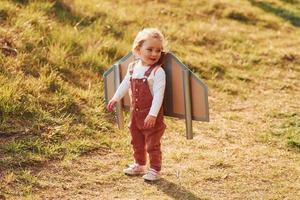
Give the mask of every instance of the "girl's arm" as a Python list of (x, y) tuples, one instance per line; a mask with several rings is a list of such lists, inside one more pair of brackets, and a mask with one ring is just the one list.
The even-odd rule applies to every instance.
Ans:
[(156, 117), (157, 116), (160, 109), (161, 108), (164, 96), (165, 89), (166, 83), (166, 76), (164, 70), (161, 68), (159, 68), (156, 72), (154, 77), (153, 84), (153, 98), (151, 108), (150, 107), (149, 115)]
[(129, 75), (126, 74), (125, 78), (122, 81), (117, 90), (112, 98), (112, 100), (114, 100), (118, 101), (122, 99), (125, 95), (129, 88), (130, 83), (129, 79)]
[(165, 87), (166, 83), (166, 76), (164, 70), (161, 68), (159, 68), (156, 72), (154, 77), (153, 86), (153, 98), (151, 107), (149, 113), (144, 122), (144, 126), (145, 128), (149, 128), (154, 127), (154, 126), (156, 122), (156, 118), (160, 109), (161, 108), (164, 96)]
[(109, 102), (107, 106), (107, 109), (112, 112), (117, 102), (123, 98), (128, 90), (130, 85), (130, 83), (129, 78), (130, 80), (129, 69), (130, 68), (129, 66), (126, 74), (124, 78), (118, 88), (111, 100)]

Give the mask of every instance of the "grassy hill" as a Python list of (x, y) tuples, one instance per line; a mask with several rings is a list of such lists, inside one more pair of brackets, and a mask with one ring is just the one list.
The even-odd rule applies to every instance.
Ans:
[[(96, 0), (1, 0), (0, 6), (0, 199), (43, 199), (94, 198), (111, 199), (111, 195), (117, 198), (138, 199), (154, 199), (161, 195), (166, 199), (239, 199), (245, 197), (251, 199), (295, 199), (300, 190), (299, 170), (300, 130), (300, 0), (239, 1), (233, 0), (192, 1), (166, 0), (147, 1), (143, 0), (122, 1)], [(105, 111), (102, 74), (112, 64), (130, 51), (135, 34), (144, 27), (159, 27), (168, 39), (168, 50), (173, 52), (208, 84), (211, 122), (207, 123), (194, 123), (195, 140), (187, 142), (184, 137), (184, 121), (167, 118), (168, 128), (164, 139), (166, 169), (164, 182), (158, 183), (159, 189), (123, 176), (120, 171), (131, 159), (128, 132), (115, 129), (113, 116)], [(258, 168), (251, 168), (254, 175), (245, 176), (250, 169), (242, 165), (250, 162)], [(142, 184), (139, 194), (132, 194), (127, 187), (136, 188), (137, 184)], [(55, 183), (70, 183), (70, 186), (55, 186)], [(192, 152), (200, 152), (196, 159), (191, 156)], [(266, 182), (271, 186), (260, 186)], [(228, 158), (226, 152), (232, 152)], [(290, 177), (289, 182), (283, 177)]]

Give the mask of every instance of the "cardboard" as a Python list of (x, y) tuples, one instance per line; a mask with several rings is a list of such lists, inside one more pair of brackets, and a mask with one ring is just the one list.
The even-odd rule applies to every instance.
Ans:
[[(191, 107), (192, 120), (203, 121), (209, 121), (208, 91), (207, 87), (203, 81), (201, 80), (191, 71), (172, 53), (168, 51), (164, 56), (162, 60), (162, 66), (165, 71), (166, 75), (166, 86), (164, 100), (163, 104), (164, 108), (164, 112), (165, 116), (180, 118), (185, 118), (185, 108), (183, 72), (185, 70), (189, 70), (189, 75)], [(104, 74), (105, 95), (105, 99), (107, 103), (112, 97), (117, 87), (115, 80), (114, 69), (115, 67), (119, 69), (120, 79), (122, 81), (126, 74), (128, 65), (130, 62), (134, 61), (134, 57), (131, 52), (130, 52), (107, 70)], [(128, 109), (130, 105), (130, 100), (128, 94), (128, 92), (122, 100), (121, 104), (123, 108)]]

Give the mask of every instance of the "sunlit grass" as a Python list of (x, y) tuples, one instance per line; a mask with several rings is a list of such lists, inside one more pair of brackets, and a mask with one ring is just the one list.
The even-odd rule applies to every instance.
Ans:
[(277, 111), (268, 113), (268, 118), (270, 125), (268, 132), (267, 132), (260, 136), (263, 141), (266, 142), (277, 142), (282, 143), (291, 148), (300, 150), (300, 122), (299, 113), (286, 113), (276, 112)]
[[(256, 119), (244, 119), (241, 115), (239, 108), (234, 108), (236, 101), (257, 101), (255, 107), (265, 99), (255, 99), (257, 94), (267, 91), (266, 96), (281, 93), (288, 98), (294, 98), (298, 91), (300, 58), (299, 49), (299, 30), (300, 2), (292, 0), (279, 1), (181, 1), (177, 0), (163, 1), (104, 1), (95, 0), (87, 1), (69, 1), (65, 0), (51, 1), (22, 0), (8, 1), (0, 1), (0, 158), (0, 178), (4, 180), (4, 184), (0, 184), (1, 191), (0, 196), (15, 197), (26, 196), (31, 199), (36, 189), (42, 186), (33, 167), (42, 168), (45, 163), (58, 161), (75, 160), (80, 156), (105, 149), (113, 149), (123, 152), (126, 158), (131, 159), (131, 152), (127, 131), (116, 131), (112, 116), (106, 113), (105, 108), (102, 74), (110, 66), (130, 51), (132, 41), (138, 31), (144, 27), (158, 27), (163, 31), (168, 41), (167, 49), (173, 52), (194, 72), (208, 84), (212, 118), (210, 125), (203, 126), (204, 132), (208, 137), (223, 139), (230, 143), (234, 143), (236, 135), (229, 127), (231, 123), (237, 123), (241, 126), (256, 126)], [(274, 105), (273, 113), (271, 108), (259, 111), (263, 118), (257, 126), (268, 126), (254, 129), (258, 131), (256, 141), (290, 149), (299, 149), (299, 113), (281, 110)], [(185, 130), (184, 123), (173, 119), (167, 119), (168, 131), (184, 138)], [(191, 160), (191, 150), (170, 152), (169, 159), (176, 164)], [(213, 174), (204, 174), (203, 180), (207, 182), (215, 182), (227, 180), (227, 173), (217, 172)], [(109, 183), (122, 179), (119, 173), (114, 172), (104, 177), (104, 182)], [(216, 157), (216, 166), (226, 166), (228, 162)], [(203, 163), (207, 154), (197, 154), (194, 159)], [(202, 170), (187, 166), (187, 171), (195, 175)], [(197, 145), (202, 151), (210, 148), (209, 143)], [(196, 144), (181, 142), (176, 143), (197, 148)], [(198, 181), (193, 180), (185, 183), (190, 186)], [(232, 108), (234, 112), (223, 114), (223, 112)], [(104, 164), (98, 163), (98, 167), (108, 169)], [(238, 191), (247, 190), (242, 186), (237, 186)], [(227, 121), (218, 124), (220, 118)], [(240, 134), (250, 134), (246, 130)], [(147, 189), (144, 194), (152, 194)], [(122, 160), (120, 164), (129, 164)]]

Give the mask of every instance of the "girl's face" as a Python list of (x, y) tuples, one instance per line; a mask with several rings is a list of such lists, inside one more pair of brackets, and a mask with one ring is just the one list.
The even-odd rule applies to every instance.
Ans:
[(137, 52), (139, 56), (141, 59), (143, 65), (152, 65), (156, 63), (159, 59), (161, 55), (162, 49), (162, 43), (159, 39), (151, 37), (148, 37), (144, 42), (141, 47), (137, 49)]

